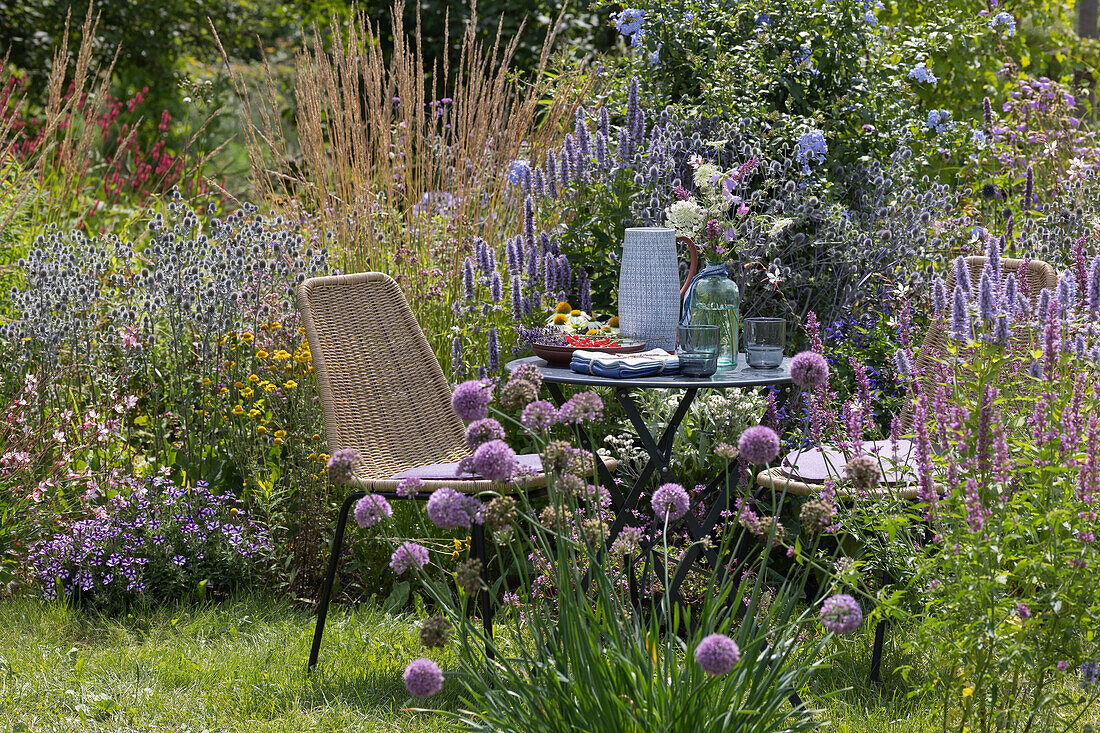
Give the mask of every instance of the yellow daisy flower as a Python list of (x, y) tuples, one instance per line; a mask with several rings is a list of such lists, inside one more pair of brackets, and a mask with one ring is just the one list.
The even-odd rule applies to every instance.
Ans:
[(290, 389), (295, 389), (298, 385), (296, 381), (292, 380), (288, 380), (284, 385), (285, 388)]
[(273, 442), (277, 445), (282, 446), (285, 442), (282, 438), (276, 437)]
[(250, 374), (247, 379), (249, 381), (254, 383), (260, 381), (260, 378), (255, 374)]
[(258, 425), (256, 429), (258, 433), (263, 434), (267, 433), (267, 428), (262, 425)]
[(269, 354), (266, 350), (261, 350), (256, 352), (255, 356), (260, 359), (264, 359), (268, 358)]
[(244, 410), (242, 405), (238, 404), (233, 407), (231, 411), (233, 414), (238, 415), (244, 414)]
[(257, 417), (261, 414), (260, 410), (253, 408), (251, 409), (250, 409), (248, 413), (248, 417), (253, 418)]
[(278, 430), (274, 433), (275, 437), (280, 438), (285, 438), (287, 434), (285, 430), (279, 429), (281, 430)]
[(241, 390), (241, 396), (245, 398), (251, 398), (255, 392), (249, 387)]
[(248, 342), (254, 339), (254, 335), (249, 332), (241, 332), (238, 337), (243, 341)]

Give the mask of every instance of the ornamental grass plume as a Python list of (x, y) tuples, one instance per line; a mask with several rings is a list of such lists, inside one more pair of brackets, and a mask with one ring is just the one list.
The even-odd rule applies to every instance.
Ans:
[(355, 505), (354, 516), (357, 523), (363, 528), (371, 527), (383, 520), (392, 516), (393, 512), (391, 505), (384, 497), (378, 494), (368, 494), (360, 499)]
[(418, 697), (431, 697), (441, 691), (444, 679), (441, 669), (434, 661), (426, 658), (420, 658), (409, 663), (403, 675), (403, 679), (407, 690), (411, 695)]
[(793, 358), (791, 364), (791, 374), (792, 382), (806, 390), (812, 390), (824, 384), (829, 375), (829, 366), (823, 355), (814, 351), (802, 351)]
[(667, 483), (660, 486), (654, 493), (651, 500), (651, 504), (654, 512), (658, 518), (671, 522), (679, 519), (686, 514), (690, 507), (690, 499), (685, 489), (678, 483)]
[(738, 442), (738, 451), (741, 457), (750, 463), (757, 465), (768, 464), (777, 457), (780, 449), (780, 442), (777, 434), (771, 428), (761, 425), (756, 425), (745, 430), (741, 435)]
[(694, 656), (697, 663), (708, 674), (715, 676), (727, 674), (732, 671), (741, 658), (739, 646), (730, 637), (719, 633), (713, 633), (702, 639), (696, 648)]
[(843, 635), (851, 633), (858, 629), (862, 622), (862, 612), (858, 602), (851, 596), (847, 594), (839, 594), (829, 598), (824, 601), (820, 615), (821, 624), (829, 631), (838, 635)]

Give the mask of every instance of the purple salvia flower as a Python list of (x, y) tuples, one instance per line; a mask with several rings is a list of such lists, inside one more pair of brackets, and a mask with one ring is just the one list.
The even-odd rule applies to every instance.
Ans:
[(487, 339), (488, 361), (488, 369), (492, 372), (497, 372), (500, 367), (500, 350), (497, 329), (494, 327), (488, 330)]
[[(1010, 214), (1006, 222), (1004, 238), (1006, 242), (1011, 241), (1013, 237), (1014, 229), (1014, 215)], [(1018, 273), (1026, 269), (1022, 266), (1018, 269)]]
[(934, 311), (940, 313), (944, 313), (948, 305), (948, 298), (946, 284), (942, 278), (937, 276), (933, 282), (932, 295), (932, 299)]
[(993, 281), (988, 270), (983, 270), (979, 291), (978, 304), (979, 315), (983, 322), (987, 327), (991, 325), (995, 316), (996, 302), (996, 296)]
[(983, 268), (983, 272), (988, 271), (995, 285), (1000, 289), (1002, 276), (1001, 259), (1001, 253), (1003, 245), (1003, 241), (999, 238), (991, 237), (988, 244), (986, 265)]
[(533, 183), (531, 171), (530, 167), (525, 166), (521, 172), (521, 177), (522, 189), (524, 196), (532, 196)]
[(1028, 165), (1026, 172), (1024, 198), (1024, 211), (1031, 211), (1034, 200), (1034, 173), (1032, 165)]
[(462, 278), (465, 301), (470, 301), (474, 300), (475, 294), (475, 272), (473, 260), (468, 255), (464, 260)]
[(968, 477), (965, 482), (965, 498), (966, 520), (972, 532), (978, 532), (983, 528), (986, 520), (993, 512), (982, 504), (977, 481), (972, 477)]
[(959, 341), (969, 341), (972, 335), (971, 316), (962, 285), (957, 284), (953, 293), (951, 337)]
[(552, 236), (546, 235), (544, 240), (540, 238), (540, 243), (542, 243), (545, 251), (552, 253), (556, 256), (561, 254), (558, 239), (556, 235)]
[(524, 217), (523, 232), (524, 242), (529, 249), (534, 247), (535, 239), (535, 203), (532, 196), (527, 196), (524, 201)]
[(956, 286), (962, 288), (964, 295), (969, 295), (973, 290), (968, 266), (964, 257), (960, 256), (954, 262), (954, 271)]
[(1087, 343), (1084, 334), (1079, 333), (1075, 334), (1074, 349), (1075, 356), (1080, 359), (1086, 358), (1087, 352)]
[(518, 322), (524, 317), (523, 302), (522, 280), (520, 276), (517, 274), (512, 276), (511, 283), (510, 296), (513, 321), (514, 320)]
[(529, 284), (533, 284), (539, 276), (539, 267), (542, 262), (542, 257), (537, 247), (532, 247), (527, 250), (527, 271)]
[(493, 271), (490, 286), (491, 300), (495, 303), (501, 302), (503, 298), (503, 290), (502, 281), (499, 272)]
[(1072, 272), (1066, 272), (1060, 278), (1057, 286), (1056, 297), (1060, 304), (1060, 317), (1065, 318), (1066, 311), (1075, 305), (1077, 291), (1076, 284), (1076, 280)]
[(1055, 374), (1055, 366), (1057, 358), (1060, 331), (1058, 314), (1060, 309), (1058, 299), (1050, 299), (1047, 309), (1043, 343), (1043, 357), (1045, 376), (1048, 381), (1053, 381)]
[(928, 428), (928, 403), (926, 393), (922, 391), (918, 394), (914, 424), (916, 436), (915, 446), (919, 489), (918, 494), (919, 501), (927, 505), (925, 519), (930, 521), (934, 517), (937, 498), (933, 476), (931, 439)]
[(643, 108), (639, 108), (635, 124), (631, 129), (630, 132), (632, 140), (639, 142), (643, 142), (645, 137), (646, 129), (646, 113)]

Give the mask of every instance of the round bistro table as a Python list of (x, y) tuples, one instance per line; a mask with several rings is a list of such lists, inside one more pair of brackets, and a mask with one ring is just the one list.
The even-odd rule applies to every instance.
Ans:
[[(790, 358), (784, 358), (780, 366), (774, 369), (756, 369), (748, 366), (744, 354), (739, 354), (737, 367), (700, 378), (675, 375), (628, 378), (610, 378), (575, 372), (567, 366), (555, 366), (538, 357), (529, 357), (511, 361), (504, 366), (509, 374), (523, 364), (536, 366), (552, 399), (559, 407), (566, 401), (560, 385), (570, 385), (611, 388), (617, 401), (632, 424), (649, 458), (632, 487), (625, 494), (612, 476), (586, 432), (575, 429), (578, 442), (595, 456), (597, 477), (609, 493), (615, 518), (608, 532), (607, 544), (609, 548), (637, 507), (643, 491), (655, 476), (662, 482), (673, 481), (670, 462), (675, 435), (700, 389), (754, 388), (771, 386), (785, 388), (791, 383)], [(683, 389), (684, 393), (660, 437), (652, 433), (640, 412), (633, 392), (640, 389)], [(713, 500), (705, 517), (701, 522), (690, 510), (682, 519), (694, 541), (710, 535), (729, 503), (729, 492), (723, 490), (728, 484), (730, 470), (728, 466), (707, 485), (703, 498)], [(679, 601), (679, 588), (693, 563), (703, 554), (714, 568), (719, 564), (716, 550), (705, 548), (703, 543), (693, 542), (672, 580), (666, 583), (666, 588)]]

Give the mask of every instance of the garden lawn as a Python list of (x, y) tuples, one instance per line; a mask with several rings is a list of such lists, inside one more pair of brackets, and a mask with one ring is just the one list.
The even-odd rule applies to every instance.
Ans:
[[(317, 675), (304, 672), (315, 620), (312, 613), (255, 596), (219, 605), (187, 605), (137, 612), (114, 620), (26, 597), (0, 601), (0, 730), (9, 731), (393, 731), (442, 731), (454, 728), (442, 715), (410, 711), (419, 704), (406, 694), (400, 676), (408, 661), (424, 654), (418, 639), (418, 623), (408, 615), (390, 616), (371, 604), (331, 610)], [(821, 671), (805, 694), (819, 703), (835, 732), (887, 731), (905, 733), (936, 730), (931, 705), (905, 697), (905, 681), (890, 674), (880, 692), (866, 688), (865, 678), (872, 634), (867, 628), (841, 642), (832, 667)], [(457, 684), (449, 681), (441, 694), (420, 706), (459, 708)], [(431, 654), (446, 669), (455, 669), (454, 650)], [(1100, 724), (1100, 716), (1094, 710), (1081, 723)], [(888, 652), (886, 663), (896, 665), (901, 661)], [(828, 693), (847, 686), (851, 688), (836, 696)]]

